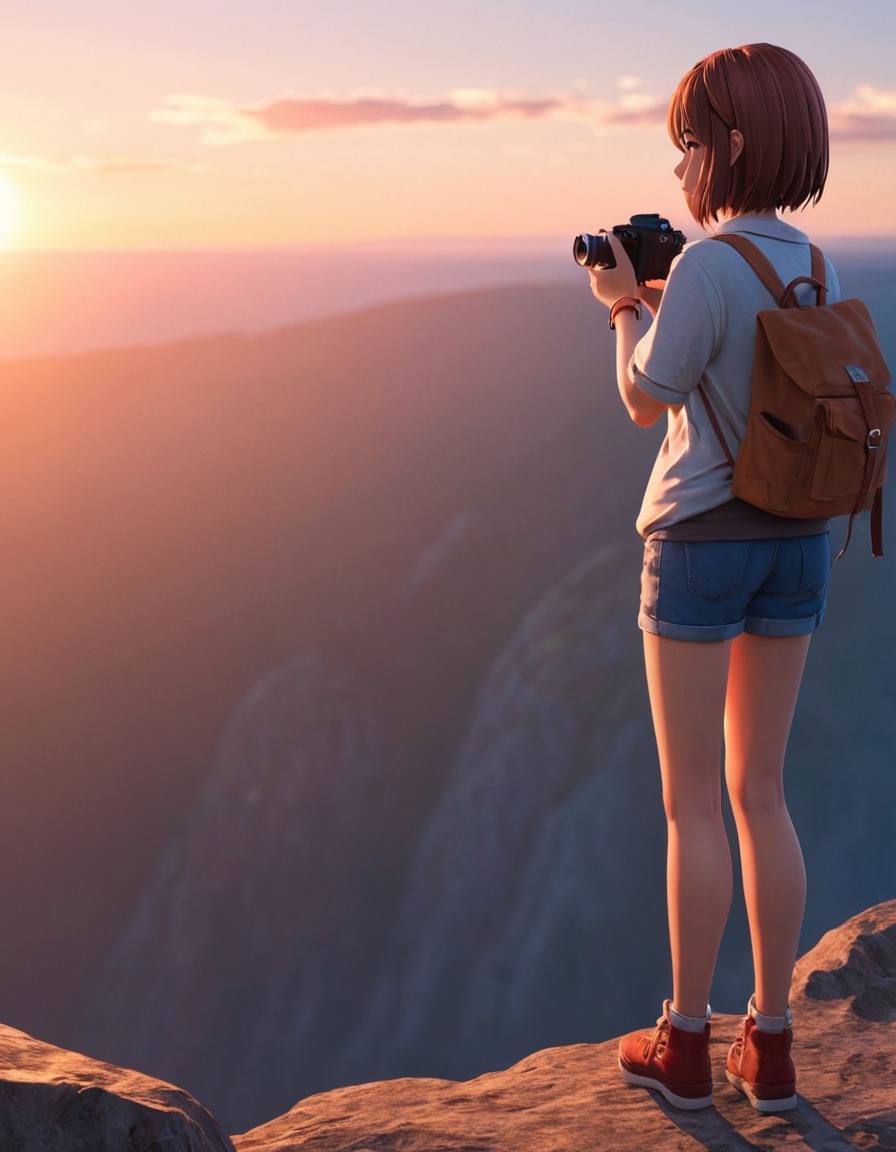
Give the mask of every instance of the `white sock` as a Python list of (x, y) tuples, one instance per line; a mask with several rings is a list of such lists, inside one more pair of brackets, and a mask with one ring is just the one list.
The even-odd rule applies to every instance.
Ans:
[(792, 1016), (788, 1006), (785, 1016), (770, 1016), (760, 1013), (756, 1006), (755, 994), (751, 997), (748, 1007), (748, 1013), (754, 1020), (758, 1029), (763, 1032), (776, 1033), (782, 1032), (792, 1024)]
[(669, 1009), (669, 1018), (672, 1025), (676, 1028), (683, 1031), (695, 1033), (702, 1033), (711, 1016), (711, 1007), (707, 1004), (707, 1010), (704, 1017), (692, 1017), (684, 1015), (676, 1011), (670, 1002)]

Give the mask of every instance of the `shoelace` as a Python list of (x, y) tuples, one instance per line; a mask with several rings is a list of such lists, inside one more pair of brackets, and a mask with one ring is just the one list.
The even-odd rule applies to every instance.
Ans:
[(661, 1056), (668, 1044), (670, 1027), (670, 1023), (665, 1017), (661, 1017), (657, 1022), (657, 1026), (652, 1038), (649, 1038), (644, 1050), (644, 1056), (646, 1059), (649, 1054), (651, 1047), (655, 1048), (657, 1056)]

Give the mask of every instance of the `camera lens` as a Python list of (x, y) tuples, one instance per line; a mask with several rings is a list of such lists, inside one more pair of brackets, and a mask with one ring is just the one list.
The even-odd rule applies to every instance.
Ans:
[(594, 238), (586, 234), (576, 236), (573, 245), (573, 255), (575, 260), (580, 266), (589, 267), (588, 254), (589, 256), (589, 246), (588, 241)]
[(615, 267), (616, 263), (615, 257), (605, 234), (592, 235), (588, 234), (581, 234), (575, 238), (573, 246), (573, 255), (576, 263), (583, 267), (590, 268), (610, 268)]

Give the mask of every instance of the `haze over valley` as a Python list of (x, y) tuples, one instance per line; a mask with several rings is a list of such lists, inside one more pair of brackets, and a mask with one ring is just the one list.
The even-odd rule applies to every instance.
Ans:
[[(270, 1117), (306, 1093), (365, 1078), (406, 1074), (471, 1076), (555, 1043), (603, 1039), (637, 1023), (642, 1003), (662, 998), (667, 964), (660, 932), (664, 833), (635, 622), (640, 548), (632, 523), (659, 434), (631, 426), (614, 393), (610, 336), (583, 283), (567, 283), (557, 280), (398, 300), (253, 335), (221, 335), (158, 346), (4, 361), (0, 378), (0, 529), (8, 547), (0, 588), (4, 616), (0, 907), (10, 943), (0, 958), (0, 1019), (48, 1040), (172, 1079), (200, 1095), (234, 1130)], [(829, 615), (813, 646), (789, 767), (794, 812), (804, 839), (811, 883), (805, 941), (892, 894), (896, 865), (892, 835), (894, 716), (886, 690), (896, 671), (891, 558), (872, 562), (863, 524), (832, 579)], [(840, 261), (845, 289), (868, 297), (890, 361), (896, 363), (896, 311), (887, 290), (894, 265), (873, 257)], [(722, 1011), (740, 1011), (745, 987), (742, 920), (733, 919), (718, 989)], [(627, 932), (643, 934), (643, 967), (623, 971), (617, 941)], [(896, 549), (893, 500), (887, 501), (887, 544)], [(626, 988), (610, 1001), (600, 993), (608, 981)], [(635, 835), (639, 865), (626, 867)]]

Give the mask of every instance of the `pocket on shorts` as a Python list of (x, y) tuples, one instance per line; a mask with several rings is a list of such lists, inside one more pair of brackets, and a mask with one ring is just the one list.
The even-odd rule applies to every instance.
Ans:
[(750, 545), (745, 541), (707, 541), (685, 544), (688, 591), (708, 601), (718, 602), (738, 595), (741, 591)]
[(644, 547), (641, 577), (641, 608), (649, 616), (656, 618), (659, 589), (659, 575), (663, 543), (658, 540), (648, 540)]
[(831, 566), (830, 538), (828, 532), (816, 535), (800, 537), (799, 542), (802, 559), (800, 586), (802, 591), (817, 594), (824, 590), (828, 582)]

